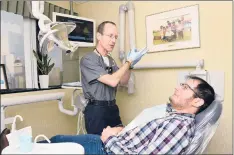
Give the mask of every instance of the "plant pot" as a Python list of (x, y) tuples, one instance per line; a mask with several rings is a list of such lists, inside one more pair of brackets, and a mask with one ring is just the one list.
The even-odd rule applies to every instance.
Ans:
[(49, 76), (47, 75), (39, 75), (40, 88), (48, 88), (49, 84)]

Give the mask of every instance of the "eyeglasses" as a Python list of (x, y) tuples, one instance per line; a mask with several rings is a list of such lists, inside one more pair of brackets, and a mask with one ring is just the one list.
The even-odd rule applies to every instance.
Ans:
[(119, 37), (111, 34), (110, 35), (104, 34), (102, 34), (105, 36), (107, 36), (111, 39), (113, 39), (117, 40), (118, 38)]
[(184, 83), (180, 83), (180, 86), (185, 90), (189, 89), (188, 88), (193, 91), (193, 93), (196, 95), (194, 96), (200, 98), (198, 94), (196, 93), (194, 89), (191, 88), (188, 84)]

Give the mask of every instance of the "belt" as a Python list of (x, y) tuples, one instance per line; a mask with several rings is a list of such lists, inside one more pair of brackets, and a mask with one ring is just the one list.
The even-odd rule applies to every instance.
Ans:
[(107, 101), (93, 100), (89, 100), (88, 104), (93, 105), (107, 106), (116, 105), (116, 100), (115, 99), (111, 101)]

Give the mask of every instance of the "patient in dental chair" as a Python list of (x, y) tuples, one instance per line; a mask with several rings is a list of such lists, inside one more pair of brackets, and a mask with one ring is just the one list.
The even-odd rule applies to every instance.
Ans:
[[(215, 98), (215, 94), (214, 90), (207, 82), (200, 78), (193, 76), (189, 76), (185, 83), (181, 83), (177, 88), (175, 88), (174, 94), (169, 97), (170, 103), (167, 104), (166, 112), (166, 116), (159, 118), (157, 118), (128, 130), (125, 130), (121, 127), (106, 127), (103, 131), (101, 136), (97, 135), (88, 134), (84, 135), (57, 135), (51, 138), (51, 143), (72, 142), (78, 143), (82, 145), (85, 150), (85, 154), (183, 154), (193, 138), (195, 131), (195, 115), (203, 111), (213, 102)], [(45, 141), (41, 141), (40, 143), (45, 143)]]

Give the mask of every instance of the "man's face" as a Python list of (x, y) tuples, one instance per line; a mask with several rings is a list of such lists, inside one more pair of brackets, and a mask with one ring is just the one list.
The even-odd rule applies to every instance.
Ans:
[(103, 34), (98, 34), (100, 35), (99, 39), (98, 37), (99, 43), (106, 51), (111, 52), (113, 49), (115, 45), (116, 41), (118, 38), (118, 34), (116, 26), (112, 24), (108, 23), (106, 24), (105, 24), (103, 32)]
[(172, 106), (176, 109), (181, 110), (186, 109), (192, 106), (194, 100), (194, 96), (196, 96), (195, 92), (194, 94), (195, 89), (198, 85), (200, 82), (197, 80), (189, 79), (184, 83), (175, 88), (174, 94), (169, 98), (170, 101)]

